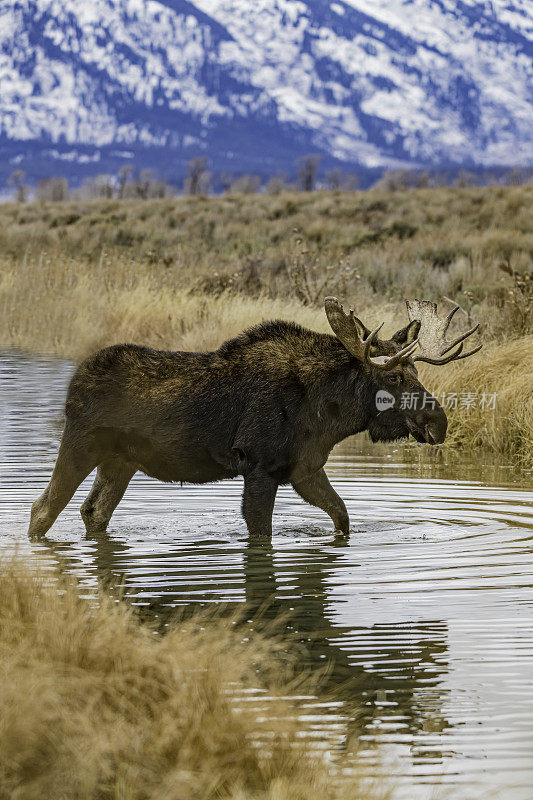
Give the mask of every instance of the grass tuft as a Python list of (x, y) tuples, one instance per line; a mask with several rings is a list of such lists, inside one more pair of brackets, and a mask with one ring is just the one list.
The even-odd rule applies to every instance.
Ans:
[(34, 572), (15, 559), (1, 564), (0, 599), (0, 667), (3, 687), (0, 696), (0, 798), (8, 800), (74, 799), (94, 800), (202, 800), (228, 798), (235, 800), (299, 800), (314, 798), (373, 800), (390, 796), (386, 787), (379, 790), (354, 771), (348, 755), (329, 762), (308, 746), (295, 704), (279, 697), (289, 689), (279, 683), (273, 691), (251, 692), (259, 687), (256, 666), (280, 673), (275, 645), (256, 635), (251, 641), (241, 639), (231, 623), (212, 616), (179, 621), (163, 637), (141, 622), (127, 604), (103, 595), (92, 601), (82, 599), (75, 581)]

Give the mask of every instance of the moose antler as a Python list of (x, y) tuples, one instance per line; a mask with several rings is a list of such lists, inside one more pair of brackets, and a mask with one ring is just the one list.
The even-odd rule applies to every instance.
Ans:
[(389, 370), (408, 358), (415, 351), (419, 339), (413, 341), (393, 356), (381, 356), (371, 357), (370, 353), (373, 342), (383, 323), (363, 338), (365, 327), (355, 315), (352, 308), (347, 315), (336, 297), (326, 297), (325, 302), (325, 310), (330, 325), (337, 337), (351, 354), (363, 362), (383, 370)]
[(463, 341), (474, 333), (479, 327), (479, 323), (451, 342), (446, 339), (446, 334), (454, 314), (459, 310), (460, 306), (456, 305), (444, 319), (437, 315), (437, 305), (430, 301), (414, 299), (405, 301), (410, 321), (418, 320), (421, 324), (419, 339), (421, 354), (413, 356), (413, 361), (419, 361), (437, 365), (441, 365), (468, 357), (476, 353), (481, 349), (482, 344), (463, 354)]

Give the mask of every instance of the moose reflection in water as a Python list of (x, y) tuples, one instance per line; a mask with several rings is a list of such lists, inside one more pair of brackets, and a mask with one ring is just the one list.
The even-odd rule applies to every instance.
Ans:
[[(66, 424), (50, 485), (33, 505), (29, 533), (32, 538), (45, 535), (84, 479), (97, 467), (93, 488), (80, 509), (88, 533), (104, 531), (135, 472), (140, 471), (164, 481), (202, 483), (244, 476), (243, 515), (251, 537), (270, 538), (275, 497), (279, 486), (290, 483), (304, 500), (326, 512), (340, 533), (348, 534), (349, 520), (345, 504), (333, 489), (323, 468), (335, 443), (367, 429), (373, 441), (390, 441), (411, 435), (418, 441), (436, 445), (444, 441), (448, 422), (442, 408), (417, 379), (416, 361), (440, 365), (476, 353), (480, 346), (463, 354), (463, 341), (477, 329), (477, 325), (450, 342), (445, 337), (456, 307), (444, 318), (438, 317), (436, 305), (427, 301), (407, 301), (410, 322), (386, 341), (378, 338), (379, 327), (370, 332), (352, 312), (346, 314), (337, 299), (327, 297), (324, 307), (334, 335), (320, 334), (291, 323), (277, 321), (261, 324), (207, 353), (166, 352), (133, 345), (117, 345), (100, 351), (82, 363), (71, 380), (66, 402)], [(380, 408), (376, 400), (380, 392), (392, 401), (386, 409)], [(412, 400), (408, 405), (400, 401), (406, 392)]]
[[(226, 542), (210, 537), (205, 540), (196, 536), (153, 560), (148, 552), (136, 554), (134, 540), (142, 538), (142, 530), (125, 531), (122, 523), (121, 539), (105, 533), (86, 537), (91, 561), (87, 565), (87, 553), (82, 557), (85, 576), (93, 570), (101, 586), (123, 582), (123, 590), (130, 601), (140, 605), (141, 615), (164, 631), (176, 614), (188, 616), (214, 602), (221, 603), (230, 615), (239, 617), (242, 628), (267, 635), (282, 636), (287, 657), (295, 662), (298, 671), (320, 671), (320, 694), (336, 705), (334, 713), (344, 720), (346, 745), (371, 733), (377, 721), (385, 717), (390, 730), (409, 736), (414, 760), (441, 760), (444, 754), (436, 747), (429, 750), (427, 742), (415, 743), (419, 733), (445, 730), (447, 723), (441, 708), (442, 693), (439, 687), (447, 672), (447, 624), (438, 620), (414, 620), (364, 626), (354, 619), (349, 626), (334, 623), (335, 609), (331, 601), (332, 577), (343, 562), (346, 541), (340, 537), (324, 542), (324, 537), (304, 539), (303, 546), (277, 552), (270, 544), (249, 539)], [(78, 571), (77, 556), (68, 543), (44, 539), (43, 544), (66, 571)], [(237, 605), (223, 603), (228, 582), (232, 584), (241, 599)]]
[[(349, 720), (347, 738), (364, 736), (379, 716), (386, 716), (394, 729), (400, 729), (414, 737), (423, 730), (443, 731), (447, 724), (440, 709), (438, 684), (446, 668), (445, 663), (447, 627), (445, 623), (437, 620), (370, 626), (340, 626), (331, 621), (333, 610), (329, 596), (331, 589), (329, 579), (343, 555), (343, 540), (337, 537), (332, 548), (311, 542), (302, 549), (298, 549), (296, 560), (285, 559), (277, 566), (277, 558), (271, 546), (248, 542), (244, 555), (246, 610), (253, 630), (269, 629), (272, 620), (283, 620), (284, 642), (291, 638), (300, 645), (305, 644), (304, 667), (324, 670), (321, 679), (321, 692), (344, 704), (340, 713)], [(357, 640), (357, 653), (350, 652), (347, 642)], [(442, 753), (433, 751), (430, 757), (439, 758)], [(429, 756), (425, 753), (412, 753), (416, 757)]]

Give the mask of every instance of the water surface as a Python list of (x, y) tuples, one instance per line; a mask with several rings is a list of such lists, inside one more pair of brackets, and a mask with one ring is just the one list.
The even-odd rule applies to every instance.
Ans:
[(299, 649), (302, 669), (330, 664), (323, 686), (330, 699), (319, 715), (309, 703), (309, 727), (318, 735), (324, 726), (337, 727), (340, 741), (359, 741), (361, 759), (372, 765), (377, 743), (403, 798), (433, 798), (439, 785), (443, 796), (471, 799), (489, 797), (531, 800), (533, 781), (533, 512), (530, 474), (464, 460), (456, 464), (406, 462), (398, 448), (366, 446), (354, 439), (337, 448), (326, 467), (333, 484), (346, 502), (353, 523), (349, 542), (335, 541), (328, 517), (303, 503), (288, 487), (280, 490), (276, 504), (272, 546), (249, 544), (239, 512), (241, 485), (239, 479), (201, 487), (166, 485), (137, 474), (113, 517), (108, 536), (86, 538), (78, 509), (92, 482), (88, 478), (50, 532), (48, 544), (30, 544), (25, 537), (30, 505), (47, 483), (55, 459), (62, 422), (62, 403), (71, 368), (68, 363), (3, 354), (0, 363), (0, 545), (5, 553), (17, 548), (36, 561), (50, 563), (58, 559), (92, 590), (98, 581), (123, 580), (127, 592), (150, 613), (165, 614), (169, 608), (220, 603), (245, 607), (252, 627), (282, 611), (287, 632), (305, 645)]

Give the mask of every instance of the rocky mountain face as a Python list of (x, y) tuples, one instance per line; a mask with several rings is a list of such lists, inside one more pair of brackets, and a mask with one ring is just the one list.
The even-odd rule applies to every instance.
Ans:
[(533, 164), (533, 3), (529, 0), (297, 0), (83, 0), (0, 0), (0, 151), (4, 173), (20, 164), (35, 176), (56, 172), (99, 172), (129, 161), (181, 174), (188, 157), (206, 155), (214, 169), (271, 174), (288, 169), (299, 155), (321, 153), (325, 163), (369, 168), (435, 164), (520, 165)]

